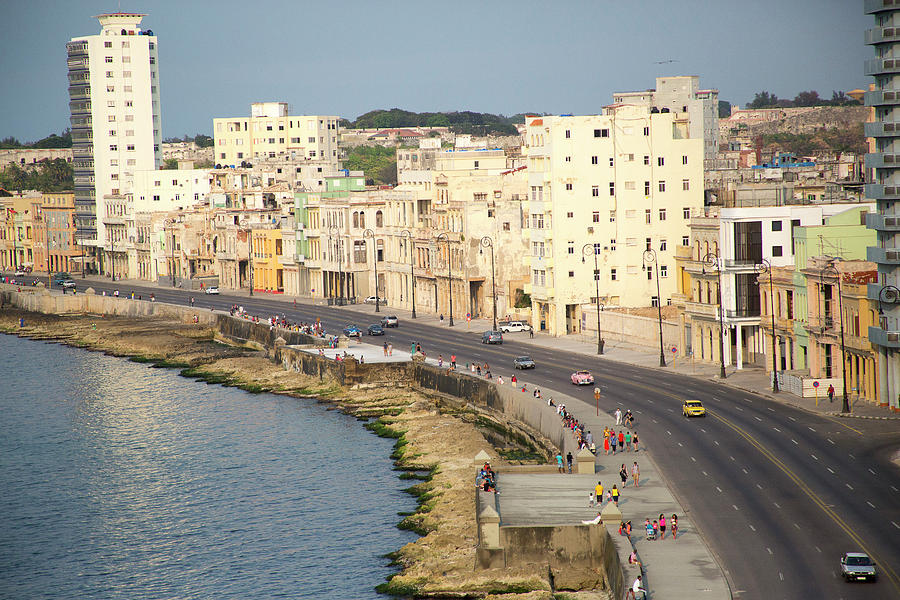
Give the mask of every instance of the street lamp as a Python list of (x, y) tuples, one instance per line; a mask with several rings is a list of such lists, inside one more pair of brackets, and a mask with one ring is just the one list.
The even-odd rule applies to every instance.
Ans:
[(401, 237), (406, 238), (411, 246), (409, 247), (410, 261), (410, 275), (412, 299), (412, 318), (415, 319), (416, 317), (415, 296), (416, 284), (414, 272), (414, 261), (415, 243), (410, 231), (406, 229), (401, 231)]
[[(824, 279), (826, 271), (833, 271), (837, 281), (841, 336), (841, 354), (843, 383), (842, 398), (842, 413), (850, 413), (849, 399), (848, 397), (845, 346), (842, 301), (841, 282), (842, 276), (835, 263), (842, 258), (834, 258), (822, 271), (822, 275)], [(879, 301), (882, 296), (879, 292)]]
[(175, 227), (176, 219), (173, 218), (164, 220), (164, 237), (167, 228), (171, 225), (172, 232), (171, 255), (171, 262), (169, 271), (172, 281), (172, 287), (176, 288), (175, 271), (176, 262), (175, 257)]
[(660, 361), (660, 367), (666, 366), (663, 344), (662, 319), (661, 316), (661, 296), (659, 282), (659, 267), (656, 252), (649, 248), (644, 251), (643, 256), (644, 262), (648, 265), (652, 264), (655, 266), (656, 274), (657, 300), (658, 315), (659, 335)]
[(447, 257), (448, 271), (448, 286), (449, 308), (449, 326), (454, 326), (453, 315), (452, 292), (452, 265), (450, 243), (450, 239), (447, 232), (443, 232), (436, 237), (438, 245), (442, 239), (446, 242), (448, 253)]
[(771, 264), (769, 260), (762, 258), (760, 263), (754, 266), (758, 274), (767, 274), (769, 280), (772, 329), (772, 365), (773, 379), (772, 390), (775, 394), (779, 392), (779, 388), (777, 376), (776, 347), (775, 315), (774, 304), (774, 286), (773, 282), (774, 276)]
[(497, 313), (496, 296), (495, 275), (494, 246), (492, 238), (488, 236), (484, 236), (480, 243), (482, 247), (478, 253), (483, 253), (483, 248), (490, 248), (491, 260), (492, 282), (492, 292), (493, 314), (493, 331), (497, 331)]
[(723, 289), (722, 278), (722, 266), (719, 257), (716, 253), (708, 253), (704, 258), (706, 265), (702, 269), (702, 274), (706, 276), (706, 266), (716, 270), (718, 277), (718, 298), (719, 312), (721, 349), (720, 354), (720, 379), (726, 379), (725, 362), (725, 348), (724, 315), (724, 310), (722, 290)]
[(344, 302), (342, 270), (343, 272), (343, 254), (340, 247), (340, 229), (336, 226), (329, 226), (329, 240), (335, 239), (335, 252), (338, 258), (338, 304), (343, 306)]
[(375, 287), (375, 312), (380, 312), (379, 303), (378, 276), (377, 278), (377, 242), (375, 238), (375, 233), (372, 229), (368, 228), (363, 231), (363, 237), (371, 239), (373, 243), (373, 259), (374, 265)]
[(586, 262), (584, 258), (590, 254), (594, 256), (594, 275), (596, 295), (597, 311), (597, 355), (603, 355), (603, 349), (604, 345), (601, 333), (600, 309), (599, 278), (599, 270), (597, 254), (597, 248), (591, 243), (583, 245), (582, 254), (582, 263)]

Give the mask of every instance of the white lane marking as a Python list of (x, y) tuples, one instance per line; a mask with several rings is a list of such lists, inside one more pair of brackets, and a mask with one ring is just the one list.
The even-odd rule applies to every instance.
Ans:
[(692, 462), (696, 462), (696, 460), (693, 456), (689, 457), (691, 458)]
[(770, 547), (767, 547), (766, 549), (769, 554), (772, 555), (773, 555), (773, 552)]
[(719, 446), (719, 442), (714, 440), (714, 444), (718, 446)]
[(704, 433), (706, 433), (706, 430), (704, 428), (700, 428), (700, 431)]
[(751, 530), (755, 532), (756, 531), (755, 527), (751, 524), (748, 524), (748, 526)]
[(736, 504), (735, 506), (733, 503), (733, 507), (735, 511), (739, 511), (739, 509)]
[(637, 412), (639, 414), (643, 414), (643, 411), (639, 410), (636, 409), (635, 412)]
[(796, 422), (796, 418), (795, 418), (791, 416), (789, 416), (789, 419), (792, 421)]
[(678, 446), (681, 447), (683, 447), (683, 444), (680, 442), (678, 442)]
[(760, 417), (756, 416), (753, 417), (760, 422), (762, 422), (762, 419)]
[(826, 438), (828, 442), (832, 444), (833, 446), (835, 443), (835, 442), (829, 438)]
[(784, 576), (782, 572), (779, 572), (779, 577), (781, 581), (784, 581)]
[(814, 546), (817, 552), (822, 553), (822, 551), (818, 546)]
[(744, 474), (748, 474), (748, 472), (746, 468), (742, 468), (742, 470)]
[(850, 458), (855, 460), (855, 456), (851, 453), (848, 453), (848, 455)]
[(874, 509), (876, 508), (874, 504), (873, 504), (869, 501), (867, 501), (867, 503), (870, 507)]
[(701, 471), (703, 475), (708, 477), (709, 476), (707, 472), (705, 471)]
[(764, 488), (759, 484), (757, 483), (756, 485), (758, 489), (762, 490)]
[(649, 399), (647, 400), (651, 403), (655, 403), (654, 402), (652, 399)]
[(890, 485), (891, 489), (896, 492), (900, 491), (898, 488), (893, 485)]
[(734, 456), (731, 455), (729, 456), (731, 460), (736, 462), (736, 460)]
[(652, 419), (654, 423), (658, 423), (658, 420), (654, 419)]
[(748, 398), (744, 400), (748, 403), (751, 403), (752, 405), (752, 400)]
[(667, 434), (671, 436), (672, 434), (670, 430), (667, 430)]
[(810, 431), (815, 432), (817, 431), (815, 429), (811, 427), (807, 427)]
[(792, 440), (791, 440), (795, 445), (799, 445), (797, 441), (796, 440), (792, 438)]
[(847, 487), (851, 490), (855, 489), (848, 483), (845, 483), (846, 487)]
[(894, 528), (900, 529), (900, 525), (898, 525), (895, 521), (891, 521), (891, 523), (896, 527)]
[(736, 409), (742, 412), (743, 412), (743, 409), (740, 407), (739, 406), (735, 406)]
[(813, 459), (817, 461), (819, 460), (815, 455), (811, 454), (810, 455)]
[(776, 508), (780, 509), (781, 508), (779, 504), (777, 502), (773, 502), (773, 504)]
[(718, 492), (722, 493), (722, 489), (717, 486), (716, 485), (716, 490), (717, 488)]
[(801, 529), (799, 525), (797, 523), (793, 523), (794, 527), (799, 530)]
[(872, 475), (876, 475), (876, 474), (870, 467), (868, 470)]
[(773, 431), (774, 429), (775, 431), (780, 433), (782, 431), (776, 427), (773, 427)]
[(773, 408), (769, 407), (767, 407), (767, 411), (768, 410), (772, 412), (775, 412)]
[(835, 473), (830, 467), (826, 467), (827, 470), (834, 475)]

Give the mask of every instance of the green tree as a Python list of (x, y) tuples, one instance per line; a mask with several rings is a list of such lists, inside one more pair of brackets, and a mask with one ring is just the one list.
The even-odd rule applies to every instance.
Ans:
[(163, 163), (160, 168), (162, 170), (172, 170), (177, 169), (178, 165), (177, 159), (173, 158), (164, 159)]
[(442, 114), (433, 114), (427, 118), (426, 122), (426, 126), (431, 127), (450, 127), (450, 122), (446, 115)]
[(802, 107), (807, 107), (821, 105), (822, 101), (819, 96), (817, 91), (811, 90), (813, 91), (803, 91), (797, 94), (793, 102), (795, 106)]
[(731, 105), (729, 101), (718, 100), (718, 116), (722, 119), (730, 117), (731, 113)]
[(368, 184), (391, 184), (396, 183), (396, 155), (393, 148), (376, 145), (371, 147), (359, 146), (351, 149), (343, 163), (345, 168), (356, 171), (363, 171)]
[(214, 139), (208, 135), (202, 134), (195, 135), (193, 140), (196, 145), (200, 148), (205, 148), (214, 146)]
[(0, 149), (14, 149), (23, 147), (22, 143), (14, 137), (10, 136), (0, 140)]
[(746, 105), (748, 109), (754, 109), (769, 108), (777, 106), (779, 101), (776, 95), (771, 94), (767, 91), (756, 92), (754, 100)]

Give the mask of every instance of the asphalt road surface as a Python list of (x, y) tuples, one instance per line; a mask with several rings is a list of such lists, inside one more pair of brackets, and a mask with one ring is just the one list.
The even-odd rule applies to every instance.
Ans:
[[(708, 381), (528, 344), (527, 333), (506, 334), (503, 345), (481, 345), (482, 324), (467, 330), (463, 321), (452, 327), (404, 319), (398, 329), (386, 329), (386, 336), (372, 339), (377, 346), (386, 340), (403, 349), (418, 341), (430, 357), (457, 355), (459, 363), (488, 362), (495, 374), (510, 375), (514, 356), (531, 355), (539, 366), (522, 377), (539, 384), (548, 396), (554, 388), (582, 399), (594, 411), (593, 385), (577, 389), (568, 378), (575, 369), (591, 369), (602, 392), (600, 408), (612, 413), (617, 406), (632, 409), (641, 439), (724, 568), (735, 598), (774, 600), (784, 598), (900, 598), (900, 470), (889, 461), (889, 453), (900, 445), (899, 421), (844, 419), (815, 415), (768, 399)], [(338, 308), (274, 300), (268, 295), (216, 296), (162, 287), (89, 282), (97, 291), (118, 289), (123, 296), (133, 290), (147, 299), (154, 292), (157, 301), (187, 304), (192, 295), (198, 307), (226, 310), (235, 304), (260, 317), (284, 314), (294, 322), (321, 320), (329, 333), (337, 333), (349, 323), (365, 328), (390, 312), (389, 307), (376, 314), (373, 306)], [(876, 584), (846, 583), (840, 577), (839, 556), (848, 551), (867, 551), (877, 562), (881, 577)], [(688, 398), (702, 400), (709, 413), (707, 418), (686, 420), (681, 414), (681, 402)]]

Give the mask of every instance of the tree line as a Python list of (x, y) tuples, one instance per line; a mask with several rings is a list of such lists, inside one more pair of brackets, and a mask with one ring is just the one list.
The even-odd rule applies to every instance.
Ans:
[(63, 159), (55, 159), (38, 162), (36, 167), (23, 168), (14, 162), (0, 170), (0, 186), (8, 191), (29, 190), (37, 190), (43, 192), (51, 192), (70, 191), (74, 189), (74, 170), (72, 164)]
[(798, 92), (793, 100), (780, 98), (766, 91), (756, 92), (753, 101), (746, 104), (746, 109), (782, 108), (824, 106), (846, 106), (861, 105), (858, 101), (848, 96), (842, 91), (833, 91), (830, 100), (820, 97), (816, 90)]
[(42, 149), (65, 148), (72, 148), (72, 143), (71, 130), (67, 128), (63, 131), (61, 135), (53, 134), (32, 143), (26, 143), (20, 142), (17, 138), (10, 136), (0, 140), (0, 149)]
[(419, 113), (393, 108), (389, 110), (380, 109), (367, 112), (353, 121), (341, 119), (341, 127), (350, 129), (373, 128), (378, 129), (412, 127), (448, 127), (452, 132), (460, 134), (491, 135), (517, 135), (515, 123), (524, 123), (524, 113), (511, 116), (498, 115), (468, 111), (440, 112), (427, 112)]

